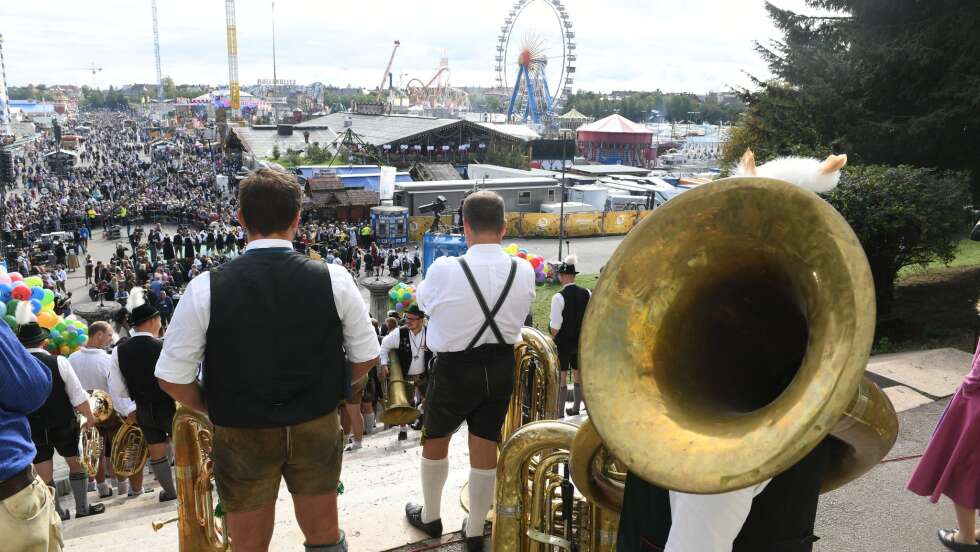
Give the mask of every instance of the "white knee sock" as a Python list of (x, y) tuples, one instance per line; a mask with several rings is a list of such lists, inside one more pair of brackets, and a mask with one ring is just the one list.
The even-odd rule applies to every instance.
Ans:
[(421, 461), (421, 477), (424, 505), (422, 512), (422, 521), (427, 524), (441, 517), (441, 501), (442, 493), (448, 474), (449, 467), (448, 458), (436, 460), (427, 459), (423, 457)]
[(466, 536), (470, 537), (483, 535), (486, 517), (493, 502), (495, 489), (495, 469), (484, 470), (471, 468), (469, 478), (469, 487), (470, 509), (466, 527)]

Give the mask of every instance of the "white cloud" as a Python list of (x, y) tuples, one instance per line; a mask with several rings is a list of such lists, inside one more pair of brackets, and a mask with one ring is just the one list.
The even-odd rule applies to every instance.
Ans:
[[(326, 2), (319, 0), (280, 0), (276, 1), (277, 69), (278, 78), (377, 87), (395, 39), (402, 41), (392, 71), (397, 78), (403, 74), (429, 80), (445, 51), (449, 58), (454, 85), (494, 85), (495, 41), (512, 2), (501, 0), (435, 0), (419, 3), (372, 0), (352, 2)], [(753, 40), (766, 42), (779, 36), (766, 16), (763, 0), (564, 0), (577, 36), (576, 90), (659, 89), (667, 91), (704, 91), (749, 84), (742, 71), (765, 77), (767, 69), (753, 49)], [(36, 0), (29, 2), (0, 1), (0, 31), (3, 35), (7, 79), (13, 85), (31, 83), (118, 84), (155, 81), (150, 0)], [(228, 79), (224, 3), (219, 0), (157, 0), (163, 72), (181, 83), (224, 83)], [(247, 84), (272, 76), (270, 2), (265, 0), (237, 0), (237, 13), (240, 80)], [(530, 6), (520, 20), (516, 33), (536, 31), (546, 38), (557, 36), (546, 8)], [(803, 0), (776, 0), (779, 6), (802, 10)], [(93, 76), (87, 68), (93, 64), (102, 69)], [(551, 40), (549, 56), (560, 47)]]

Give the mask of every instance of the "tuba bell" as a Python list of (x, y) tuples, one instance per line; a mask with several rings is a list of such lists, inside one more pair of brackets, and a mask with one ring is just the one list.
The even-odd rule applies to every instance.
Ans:
[(404, 370), (401, 365), (396, 351), (389, 351), (388, 384), (384, 399), (385, 403), (385, 408), (381, 416), (381, 421), (390, 426), (397, 426), (412, 423), (421, 416), (421, 412), (411, 405), (410, 394), (414, 393), (414, 387), (411, 382), (406, 380)]
[(778, 180), (745, 177), (719, 180), (682, 194), (657, 210), (631, 231), (608, 261), (583, 321), (579, 353), (590, 419), (608, 452), (645, 481), (670, 489), (694, 493), (719, 493), (751, 486), (786, 471), (830, 434), (839, 445), (834, 465), (821, 484), (825, 493), (869, 471), (890, 450), (897, 436), (897, 417), (888, 398), (864, 374), (873, 338), (876, 313), (873, 282), (868, 262), (856, 235), (840, 214), (814, 193)]
[(213, 491), (213, 465), (211, 457), (213, 438), (213, 426), (204, 415), (183, 405), (179, 405), (173, 421), (173, 437), (175, 472), (177, 477), (178, 511), (176, 517), (166, 521), (153, 522), (152, 527), (155, 532), (171, 522), (178, 522), (179, 552), (216, 552), (229, 550), (231, 545), (226, 528), (218, 523), (214, 514)]

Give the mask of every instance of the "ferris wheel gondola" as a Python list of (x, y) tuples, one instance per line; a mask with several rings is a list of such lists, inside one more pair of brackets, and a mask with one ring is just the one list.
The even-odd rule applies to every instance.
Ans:
[[(497, 40), (495, 63), (498, 88), (510, 91), (510, 101), (508, 105), (508, 120), (517, 119), (530, 120), (537, 123), (558, 113), (571, 94), (575, 70), (575, 34), (567, 10), (560, 0), (516, 0), (507, 14)], [(551, 44), (543, 37), (536, 35), (525, 35), (516, 49), (511, 48), (517, 23), (523, 17), (530, 17), (525, 10), (534, 3), (546, 4), (554, 18), (554, 24), (549, 24), (556, 37), (560, 37), (561, 55), (546, 56), (546, 50)], [(557, 80), (548, 78), (548, 71), (559, 76)]]

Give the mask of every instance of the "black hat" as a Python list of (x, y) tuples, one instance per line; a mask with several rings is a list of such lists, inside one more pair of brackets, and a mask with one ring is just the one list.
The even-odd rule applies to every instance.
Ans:
[(161, 314), (151, 305), (145, 301), (145, 290), (141, 287), (133, 287), (127, 300), (126, 308), (129, 313), (129, 322), (131, 326), (135, 327)]
[(575, 266), (577, 262), (577, 256), (573, 254), (569, 254), (565, 259), (559, 266), (557, 270), (557, 274), (579, 274)]
[(410, 305), (406, 311), (406, 314), (411, 314), (417, 316), (421, 318), (425, 316), (425, 314), (419, 307), (417, 303), (414, 303)]
[(28, 346), (38, 344), (48, 338), (49, 334), (48, 330), (40, 327), (32, 311), (30, 302), (24, 301), (18, 304), (15, 314), (15, 319), (18, 324), (16, 334), (19, 340), (23, 345)]

